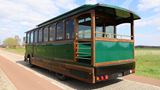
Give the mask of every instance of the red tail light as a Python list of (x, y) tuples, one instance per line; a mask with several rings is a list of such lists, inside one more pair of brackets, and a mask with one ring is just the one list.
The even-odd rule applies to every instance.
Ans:
[(101, 76), (101, 80), (104, 80), (104, 76)]
[(108, 75), (105, 75), (105, 79), (108, 80)]

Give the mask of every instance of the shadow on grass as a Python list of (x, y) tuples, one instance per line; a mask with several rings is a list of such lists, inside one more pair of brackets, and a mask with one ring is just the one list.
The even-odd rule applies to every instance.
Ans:
[(27, 63), (21, 60), (22, 61), (17, 61), (16, 63), (23, 65), (23, 66), (28, 68), (34, 71), (47, 77), (51, 79), (55, 80), (68, 86), (72, 88), (80, 90), (82, 90), (86, 89), (84, 90), (89, 89), (96, 89), (104, 87), (108, 87), (108, 86), (119, 82), (123, 80), (119, 79), (111, 80), (103, 82), (99, 82), (95, 84), (91, 84), (80, 81), (72, 78), (69, 78), (69, 79), (65, 81), (61, 81), (57, 79), (55, 73), (50, 71), (36, 66), (32, 67), (29, 67), (31, 66)]

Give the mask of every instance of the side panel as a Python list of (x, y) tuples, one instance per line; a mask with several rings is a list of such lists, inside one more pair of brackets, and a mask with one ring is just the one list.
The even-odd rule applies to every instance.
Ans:
[(26, 45), (26, 50), (25, 55), (32, 55), (33, 53), (33, 45)]
[(113, 61), (125, 60), (130, 59), (134, 59), (134, 44), (130, 42), (112, 42), (100, 41), (96, 41), (96, 47), (95, 49), (96, 53), (95, 51), (96, 57), (96, 63), (106, 62)]
[(38, 57), (48, 59), (55, 60), (53, 59), (58, 59), (58, 60), (62, 59), (69, 60), (73, 60), (74, 53), (73, 48), (73, 43), (68, 43), (70, 44), (53, 44), (39, 45), (35, 45), (34, 52), (34, 57)]

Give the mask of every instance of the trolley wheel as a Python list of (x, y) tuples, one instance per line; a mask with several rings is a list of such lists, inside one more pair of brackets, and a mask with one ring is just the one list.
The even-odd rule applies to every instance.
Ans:
[(67, 78), (64, 74), (56, 73), (56, 77), (60, 80), (63, 81), (67, 80)]
[(35, 66), (32, 64), (31, 58), (30, 56), (28, 59), (29, 66), (31, 67)]

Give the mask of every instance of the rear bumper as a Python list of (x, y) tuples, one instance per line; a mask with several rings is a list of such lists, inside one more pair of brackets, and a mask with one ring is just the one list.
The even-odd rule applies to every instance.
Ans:
[(135, 72), (135, 62), (129, 62), (127, 63), (122, 63), (118, 65), (116, 64), (115, 66), (115, 64), (107, 66), (96, 67), (95, 69), (95, 73), (96, 79), (95, 77), (96, 81), (95, 79), (96, 82), (108, 80), (115, 79), (118, 77), (121, 77)]

